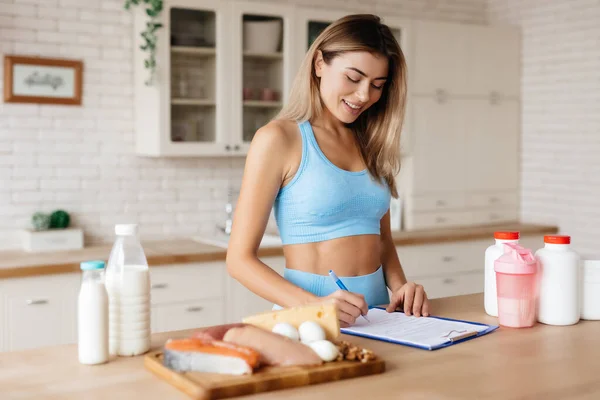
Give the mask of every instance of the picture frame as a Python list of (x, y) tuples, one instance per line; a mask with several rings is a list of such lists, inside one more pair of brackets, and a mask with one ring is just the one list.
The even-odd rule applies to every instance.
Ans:
[(29, 103), (75, 105), (81, 105), (82, 101), (83, 71), (83, 62), (78, 60), (60, 59), (9, 55), (5, 55), (4, 62), (4, 101), (8, 103)]

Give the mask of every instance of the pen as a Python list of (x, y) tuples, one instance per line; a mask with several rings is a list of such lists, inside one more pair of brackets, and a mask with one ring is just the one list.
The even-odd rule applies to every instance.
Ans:
[[(329, 274), (336, 284), (340, 289), (345, 291), (349, 291), (345, 285), (343, 283), (337, 276), (333, 271), (334, 270), (329, 270)], [(366, 321), (370, 323), (370, 320), (364, 315), (361, 316), (366, 320)]]

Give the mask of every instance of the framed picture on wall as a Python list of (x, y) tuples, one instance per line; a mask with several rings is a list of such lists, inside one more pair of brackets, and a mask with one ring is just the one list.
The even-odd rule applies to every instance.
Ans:
[(58, 59), (35, 57), (29, 57), (10, 55), (6, 55), (4, 61), (4, 101), (12, 103), (30, 103), (76, 105), (81, 105), (82, 99), (82, 82), (83, 62), (76, 60)]

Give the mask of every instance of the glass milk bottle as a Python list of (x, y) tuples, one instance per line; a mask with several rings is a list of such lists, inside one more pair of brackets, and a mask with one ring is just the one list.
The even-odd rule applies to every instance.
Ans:
[(107, 362), (109, 357), (108, 334), (108, 297), (104, 282), (104, 269), (105, 265), (104, 261), (87, 261), (81, 263), (82, 277), (81, 285), (78, 297), (78, 357), (80, 363), (89, 365), (100, 364)]
[(535, 255), (538, 260), (541, 269), (539, 301), (538, 321), (545, 324), (554, 325), (571, 325), (577, 323), (580, 319), (580, 256), (570, 248), (570, 236), (554, 235), (549, 235), (544, 237), (545, 246), (537, 251)]
[(146, 257), (137, 236), (137, 224), (121, 224), (115, 226), (116, 239), (111, 252), (106, 273), (106, 283), (109, 299), (109, 350), (111, 355), (128, 356), (133, 356), (142, 354), (148, 351), (150, 347), (150, 282), (149, 271)]
[(484, 308), (486, 313), (491, 316), (497, 317), (498, 315), (497, 295), (496, 282), (496, 274), (494, 270), (494, 261), (504, 254), (504, 243), (518, 243), (520, 235), (519, 232), (513, 231), (508, 231), (506, 232), (495, 232), (494, 235), (495, 243), (487, 248), (485, 252), (484, 292)]

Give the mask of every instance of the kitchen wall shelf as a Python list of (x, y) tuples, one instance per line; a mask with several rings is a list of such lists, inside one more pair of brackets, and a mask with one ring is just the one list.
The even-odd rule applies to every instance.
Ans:
[(172, 105), (185, 105), (206, 106), (215, 106), (215, 102), (213, 100), (201, 99), (192, 99), (178, 98), (174, 98), (170, 101)]
[(281, 102), (261, 101), (244, 101), (243, 105), (246, 107), (265, 108), (270, 108), (275, 107), (279, 108), (283, 107)]
[(211, 57), (216, 55), (216, 51), (215, 48), (207, 47), (202, 47), (180, 46), (171, 46), (171, 53), (191, 54), (200, 56), (204, 56)]
[(243, 54), (244, 57), (250, 58), (267, 59), (280, 60), (283, 58), (283, 54), (281, 52), (273, 53), (262, 53), (246, 52), (246, 50)]

